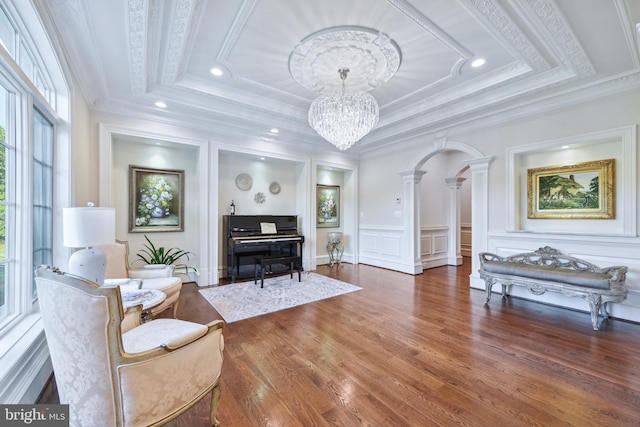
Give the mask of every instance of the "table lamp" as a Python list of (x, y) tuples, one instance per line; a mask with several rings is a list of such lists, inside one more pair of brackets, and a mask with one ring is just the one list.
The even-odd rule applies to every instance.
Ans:
[(89, 203), (87, 207), (79, 207), (63, 208), (63, 243), (64, 247), (84, 248), (73, 253), (69, 260), (68, 272), (72, 274), (94, 281), (99, 284), (103, 285), (106, 268), (106, 255), (100, 250), (91, 246), (113, 243), (115, 239), (115, 208), (94, 207), (93, 203)]

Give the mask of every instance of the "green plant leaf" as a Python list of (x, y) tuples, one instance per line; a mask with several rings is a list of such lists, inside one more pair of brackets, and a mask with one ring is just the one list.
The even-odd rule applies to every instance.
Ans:
[(135, 255), (146, 264), (158, 264), (173, 265), (176, 270), (184, 270), (185, 274), (188, 274), (190, 270), (197, 272), (196, 268), (187, 265), (183, 263), (177, 265), (176, 262), (183, 258), (190, 260), (189, 255), (193, 255), (193, 253), (175, 247), (167, 249), (163, 247), (156, 247), (146, 235), (144, 236), (148, 244), (144, 244), (142, 249)]

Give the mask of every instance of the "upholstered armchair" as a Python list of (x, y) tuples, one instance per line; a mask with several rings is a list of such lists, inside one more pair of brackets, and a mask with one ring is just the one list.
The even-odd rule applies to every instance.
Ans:
[(114, 243), (98, 246), (96, 247), (104, 252), (107, 258), (107, 267), (105, 277), (107, 284), (110, 280), (127, 278), (136, 279), (141, 279), (142, 283), (142, 289), (153, 289), (161, 291), (166, 294), (166, 298), (164, 302), (158, 306), (151, 309), (151, 317), (169, 308), (172, 308), (172, 317), (176, 318), (179, 295), (182, 287), (182, 280), (178, 277), (173, 277), (174, 266), (170, 265), (149, 265), (142, 268), (132, 268), (129, 264), (129, 251), (128, 242), (124, 241), (117, 241)]
[[(69, 405), (71, 426), (155, 426), (164, 424), (186, 411), (211, 392), (211, 422), (213, 426), (219, 425), (215, 415), (220, 394), (220, 380), (224, 343), (222, 332), (223, 321), (215, 321), (205, 325), (174, 319), (162, 318), (143, 323), (138, 320), (133, 328), (125, 331), (121, 324), (124, 315), (119, 287), (106, 287), (90, 281), (46, 267), (36, 269), (36, 282), (42, 319), (53, 366), (60, 402)], [(134, 306), (133, 311), (140, 315), (140, 306)]]

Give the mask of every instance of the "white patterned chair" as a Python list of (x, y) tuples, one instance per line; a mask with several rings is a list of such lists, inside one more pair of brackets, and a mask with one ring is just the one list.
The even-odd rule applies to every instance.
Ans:
[(104, 252), (107, 258), (107, 267), (105, 275), (105, 285), (111, 280), (129, 278), (142, 280), (142, 289), (153, 289), (161, 291), (165, 293), (166, 297), (165, 301), (161, 304), (151, 309), (151, 317), (169, 308), (172, 308), (172, 317), (176, 319), (179, 296), (182, 286), (182, 281), (180, 277), (173, 277), (174, 266), (170, 265), (150, 265), (143, 268), (131, 268), (128, 261), (129, 255), (128, 241), (117, 241), (110, 244), (96, 246)]
[(41, 313), (59, 395), (60, 403), (70, 405), (70, 426), (155, 426), (165, 424), (185, 411), (211, 392), (211, 425), (217, 426), (218, 422), (215, 415), (220, 394), (220, 380), (224, 343), (222, 332), (223, 321), (215, 321), (205, 325), (174, 319), (161, 318), (140, 324), (141, 305), (130, 308), (139, 316), (132, 329), (126, 330), (121, 323), (124, 316), (119, 287), (105, 287), (85, 279), (42, 266), (36, 269), (36, 282)]

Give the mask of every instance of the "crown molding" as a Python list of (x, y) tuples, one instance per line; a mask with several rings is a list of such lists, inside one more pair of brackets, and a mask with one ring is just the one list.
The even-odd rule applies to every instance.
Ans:
[[(47, 11), (47, 15), (51, 18), (49, 24), (59, 34), (58, 41), (66, 60), (70, 64), (76, 78), (76, 82), (89, 106), (95, 105), (108, 94), (106, 79), (96, 42), (87, 24), (89, 14), (85, 2), (81, 0), (50, 0), (42, 3), (42, 7)], [(73, 41), (67, 44), (68, 39)]]
[(500, 125), (517, 120), (595, 100), (605, 97), (640, 89), (640, 71), (634, 71), (608, 79), (583, 85), (577, 88), (561, 90), (554, 89), (553, 94), (535, 101), (523, 101), (516, 105), (512, 104), (505, 105), (500, 108), (492, 108), (490, 113), (479, 113), (473, 116), (465, 116), (447, 123), (438, 124), (425, 128), (407, 128), (404, 132), (392, 133), (376, 140), (370, 141), (363, 140), (364, 144), (360, 144), (358, 148), (362, 156), (371, 156), (394, 151), (403, 148), (424, 144), (424, 138), (432, 138), (435, 134), (449, 133), (454, 127), (456, 132), (470, 132)]
[(196, 33), (200, 25), (200, 19), (203, 10), (206, 4), (205, 0), (178, 0), (176, 3), (171, 15), (170, 33), (167, 35), (168, 45), (164, 57), (164, 65), (161, 76), (161, 82), (164, 84), (171, 84), (178, 80), (183, 71), (184, 64), (188, 63), (187, 59), (190, 55)]

